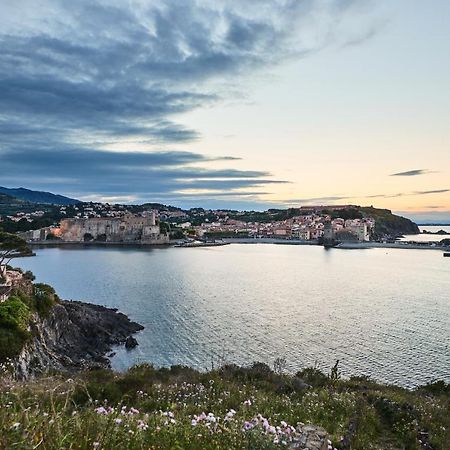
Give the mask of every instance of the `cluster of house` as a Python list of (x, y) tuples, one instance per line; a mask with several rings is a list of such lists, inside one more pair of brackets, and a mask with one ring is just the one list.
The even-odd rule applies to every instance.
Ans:
[[(282, 221), (275, 221), (266, 223), (254, 222), (246, 222), (225, 217), (211, 223), (205, 222), (199, 226), (193, 227), (196, 235), (200, 237), (209, 234), (243, 234), (253, 237), (270, 237), (290, 239), (309, 240), (316, 240), (323, 237), (326, 229), (330, 231), (332, 239), (343, 241), (369, 241), (370, 237), (375, 225), (375, 221), (370, 218), (344, 220), (340, 218), (332, 219), (329, 215), (312, 214), (296, 216)], [(189, 228), (191, 223), (187, 222), (180, 225), (183, 228)]]
[(7, 215), (4, 217), (0, 216), (0, 222), (3, 220), (9, 220), (13, 222), (18, 222), (24, 219), (31, 223), (32, 222), (36, 219), (42, 217), (45, 213), (45, 211), (37, 210), (38, 211), (24, 213), (26, 212), (19, 212), (13, 215)]
[(124, 217), (130, 213), (125, 205), (112, 205), (108, 203), (79, 203), (81, 204), (66, 206), (61, 206), (59, 211), (62, 216), (68, 216), (80, 219), (98, 218), (105, 217), (113, 218), (116, 217)]

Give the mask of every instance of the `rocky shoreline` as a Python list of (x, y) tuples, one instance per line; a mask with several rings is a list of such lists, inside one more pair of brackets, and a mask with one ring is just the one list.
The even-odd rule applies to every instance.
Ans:
[(145, 327), (132, 321), (125, 315), (114, 309), (92, 304), (75, 301), (61, 301), (54, 305), (45, 317), (34, 314), (30, 326), (32, 338), (24, 347), (14, 363), (14, 370), (16, 378), (25, 379), (54, 371), (76, 371), (97, 368), (110, 368), (110, 362), (106, 355), (111, 352), (113, 346), (125, 344), (132, 335)]

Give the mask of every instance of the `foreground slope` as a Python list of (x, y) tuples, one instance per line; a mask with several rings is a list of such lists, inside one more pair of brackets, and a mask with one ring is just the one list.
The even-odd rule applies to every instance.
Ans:
[(293, 376), (274, 372), (265, 364), (255, 364), (248, 368), (229, 366), (207, 373), (200, 373), (188, 368), (155, 369), (150, 366), (137, 366), (123, 375), (103, 370), (82, 373), (76, 376), (59, 375), (24, 383), (5, 380), (0, 385), (0, 448), (91, 449), (255, 449), (292, 448), (315, 450), (344, 449), (428, 449), (443, 450), (448, 448), (450, 424), (449, 385), (438, 383), (413, 391), (377, 384), (366, 379), (340, 380), (336, 370), (329, 377), (314, 369), (306, 369)]

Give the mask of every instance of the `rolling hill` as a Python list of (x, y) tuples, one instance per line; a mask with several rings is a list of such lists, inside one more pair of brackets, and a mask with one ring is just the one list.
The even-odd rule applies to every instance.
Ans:
[(81, 202), (78, 200), (48, 192), (38, 191), (31, 190), (23, 188), (8, 188), (0, 186), (0, 194), (5, 194), (12, 197), (22, 200), (35, 203), (47, 204), (62, 205), (72, 205)]

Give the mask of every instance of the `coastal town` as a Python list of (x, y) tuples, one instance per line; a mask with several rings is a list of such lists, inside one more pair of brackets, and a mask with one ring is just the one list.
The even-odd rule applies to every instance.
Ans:
[[(338, 245), (344, 248), (359, 248), (380, 246), (406, 248), (449, 248), (448, 238), (431, 242), (413, 238), (421, 232), (417, 225), (409, 219), (393, 214), (390, 210), (349, 204), (337, 205), (309, 205), (285, 209), (269, 209), (265, 211), (249, 211), (197, 208), (184, 209), (159, 203), (131, 204), (120, 204), (72, 201), (64, 204), (23, 202), (13, 202), (9, 200), (0, 204), (0, 227), (4, 231), (17, 234), (29, 243), (61, 244), (68, 243), (117, 244), (197, 246), (216, 245), (227, 243), (276, 243), (322, 245), (330, 247)], [(410, 240), (403, 239), (404, 235), (412, 235)]]
[[(153, 209), (138, 208), (133, 206), (91, 203), (69, 206), (60, 206), (58, 211), (61, 219), (50, 226), (21, 232), (22, 237), (29, 241), (41, 241), (49, 239), (60, 239), (64, 241), (75, 242), (90, 241), (127, 242), (140, 241), (159, 244), (168, 243), (169, 232), (180, 238), (186, 237), (204, 239), (241, 237), (260, 238), (266, 237), (291, 240), (316, 241), (324, 237), (344, 241), (367, 242), (373, 236), (375, 221), (372, 217), (350, 218), (339, 217), (339, 210), (347, 211), (354, 207), (350, 205), (303, 207), (299, 208), (296, 214), (281, 220), (276, 217), (280, 213), (274, 212), (272, 218), (270, 212), (260, 220), (249, 220), (245, 218), (246, 212), (222, 210), (211, 210), (198, 208), (185, 211), (180, 209), (161, 206)], [(44, 211), (38, 210), (26, 213), (22, 212), (6, 216), (4, 220), (32, 223), (46, 215)]]

